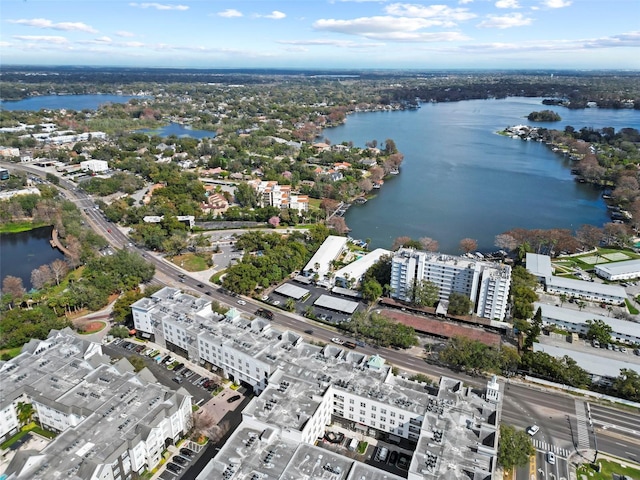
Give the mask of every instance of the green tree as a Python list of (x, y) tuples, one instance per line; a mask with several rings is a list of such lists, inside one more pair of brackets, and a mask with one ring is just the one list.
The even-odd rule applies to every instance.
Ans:
[(373, 279), (369, 279), (364, 282), (361, 287), (361, 292), (365, 300), (370, 303), (374, 302), (381, 296), (383, 291), (382, 287), (377, 280)]
[(463, 294), (458, 292), (452, 292), (449, 297), (448, 313), (452, 315), (467, 315), (471, 312), (472, 304), (470, 298)]
[(612, 327), (604, 321), (600, 319), (596, 319), (592, 320), (587, 320), (586, 323), (588, 325), (588, 329), (585, 337), (589, 340), (597, 340), (601, 344), (607, 344), (611, 342)]
[(409, 290), (409, 295), (412, 300), (412, 303), (417, 306), (428, 306), (432, 307), (436, 305), (439, 299), (439, 288), (435, 283), (426, 280), (422, 280), (413, 283)]
[(615, 393), (618, 397), (636, 402), (640, 401), (640, 375), (635, 370), (629, 369), (620, 369), (620, 375), (615, 379), (612, 387)]
[(145, 363), (143, 358), (139, 356), (128, 356), (127, 359), (131, 364), (134, 368), (134, 372), (138, 372), (144, 368), (145, 368)]
[(35, 413), (35, 409), (31, 403), (23, 402), (18, 402), (16, 410), (17, 410), (17, 416), (19, 421), (21, 425), (26, 425), (31, 422), (32, 417)]
[(507, 470), (528, 464), (530, 457), (535, 454), (535, 449), (532, 444), (531, 439), (524, 431), (515, 429), (515, 427), (503, 423), (500, 426), (500, 438), (498, 444), (498, 454), (497, 458), (498, 464)]
[(533, 348), (533, 344), (538, 341), (539, 335), (541, 334), (543, 321), (542, 320), (542, 312), (540, 307), (539, 307), (526, 332), (526, 336), (522, 346), (526, 350), (530, 350)]
[(109, 330), (108, 334), (118, 338), (129, 338), (130, 334), (129, 335), (129, 330), (127, 327), (123, 326), (114, 326)]
[(131, 308), (131, 304), (144, 297), (145, 295), (137, 288), (125, 292), (120, 296), (118, 298), (114, 303), (112, 311), (112, 318), (115, 323), (122, 323), (132, 319)]
[(258, 197), (256, 192), (251, 186), (246, 183), (241, 183), (237, 185), (235, 192), (235, 198), (237, 203), (244, 207), (254, 208), (258, 206)]

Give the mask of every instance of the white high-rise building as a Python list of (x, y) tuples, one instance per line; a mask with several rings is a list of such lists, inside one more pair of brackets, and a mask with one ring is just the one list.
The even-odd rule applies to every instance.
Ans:
[(396, 252), (392, 260), (391, 281), (392, 297), (406, 301), (410, 301), (411, 287), (418, 281), (428, 281), (433, 283), (439, 288), (439, 297), (441, 301), (448, 301), (450, 294), (454, 292), (460, 293), (469, 297), (473, 303), (473, 312), (480, 317), (492, 319), (504, 320), (507, 312), (508, 298), (511, 276), (511, 268), (507, 265), (486, 261), (403, 248)]

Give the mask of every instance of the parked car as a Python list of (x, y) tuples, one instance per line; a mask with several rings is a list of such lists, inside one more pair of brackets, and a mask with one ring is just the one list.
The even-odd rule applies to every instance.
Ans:
[(195, 452), (194, 451), (187, 448), (181, 448), (180, 450), (180, 454), (188, 458), (191, 458), (195, 456)]
[(173, 381), (178, 384), (181, 384), (183, 381), (183, 379), (179, 377), (173, 377), (172, 380)]
[(169, 462), (166, 467), (169, 471), (177, 474), (181, 473), (183, 469), (182, 468), (181, 466), (175, 463), (171, 462)]
[(227, 399), (227, 403), (232, 403), (236, 401), (241, 399), (241, 396), (239, 395), (235, 395)]
[(172, 461), (178, 464), (183, 466), (187, 464), (189, 461), (189, 460), (181, 456), (176, 455), (176, 456), (173, 457)]

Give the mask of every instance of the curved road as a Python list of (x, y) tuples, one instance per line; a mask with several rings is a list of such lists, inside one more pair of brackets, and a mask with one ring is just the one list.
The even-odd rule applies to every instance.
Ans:
[[(540, 430), (535, 438), (540, 450), (552, 447), (563, 448), (571, 453), (576, 451), (576, 447), (595, 449), (628, 459), (640, 461), (640, 416), (637, 410), (624, 411), (610, 407), (589, 403), (595, 430), (587, 424), (586, 429), (582, 417), (576, 413), (580, 408), (584, 409), (584, 399), (570, 395), (564, 392), (526, 384), (521, 381), (511, 380), (503, 384), (504, 397), (501, 421), (524, 429), (533, 424), (540, 425)], [(92, 198), (67, 180), (61, 178), (59, 187), (64, 190), (67, 198), (77, 204), (84, 212), (90, 226), (109, 241), (110, 245), (116, 248), (129, 248), (146, 257), (156, 268), (154, 283), (191, 289), (222, 303), (232, 305), (239, 310), (251, 314), (264, 305), (250, 298), (244, 298), (246, 305), (238, 305), (232, 297), (220, 291), (216, 287), (187, 276), (182, 283), (179, 276), (185, 273), (177, 267), (141, 249), (128, 246), (130, 241), (116, 226), (107, 221), (95, 205)], [(369, 355), (377, 354), (402, 371), (422, 373), (433, 376), (447, 376), (462, 380), (467, 384), (480, 387), (486, 385), (486, 379), (467, 376), (443, 367), (427, 364), (423, 358), (414, 356), (404, 351), (368, 346), (357, 350)], [(330, 342), (332, 337), (343, 336), (335, 330), (293, 314), (274, 310), (273, 323), (319, 341)], [(4, 168), (20, 170), (43, 177), (48, 173), (42, 169), (20, 164), (0, 163)], [(302, 333), (312, 327), (314, 332), (312, 336)]]

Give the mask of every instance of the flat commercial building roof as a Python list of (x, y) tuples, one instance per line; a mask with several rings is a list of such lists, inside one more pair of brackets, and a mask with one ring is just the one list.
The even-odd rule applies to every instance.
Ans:
[(389, 250), (378, 248), (373, 251), (368, 253), (360, 258), (335, 272), (335, 279), (354, 279), (358, 282), (369, 268), (379, 261), (382, 256), (392, 254)]
[(551, 277), (553, 272), (550, 257), (547, 255), (542, 255), (531, 253), (526, 253), (526, 269), (532, 274), (539, 278), (544, 278)]
[(309, 290), (289, 284), (290, 283), (286, 283), (275, 289), (275, 292), (288, 297), (298, 300), (305, 296), (305, 295), (309, 294)]
[(321, 295), (314, 303), (315, 306), (326, 308), (332, 310), (346, 313), (351, 314), (356, 311), (359, 305), (357, 302), (350, 301), (345, 299), (338, 298), (327, 295)]
[(637, 259), (633, 260), (609, 263), (595, 266), (596, 272), (605, 272), (609, 274), (609, 276), (623, 275), (636, 274), (640, 274), (640, 260)]
[(322, 279), (330, 270), (331, 266), (331, 262), (337, 258), (344, 248), (347, 242), (347, 238), (338, 236), (330, 235), (325, 240), (304, 268), (305, 274), (313, 275), (314, 271)]
[(554, 357), (561, 358), (566, 355), (575, 360), (579, 366), (588, 372), (595, 375), (610, 377), (616, 377), (620, 375), (620, 369), (627, 369), (633, 370), (640, 374), (640, 365), (621, 360), (606, 358), (595, 354), (566, 349), (558, 346), (534, 343), (534, 352), (545, 352)]

